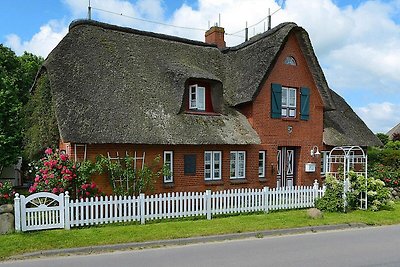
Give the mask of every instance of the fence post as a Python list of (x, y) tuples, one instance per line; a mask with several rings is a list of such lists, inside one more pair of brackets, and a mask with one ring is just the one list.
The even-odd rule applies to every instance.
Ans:
[(269, 187), (264, 187), (263, 190), (263, 208), (265, 213), (268, 213), (269, 211)]
[(69, 230), (70, 230), (70, 199), (69, 192), (67, 191), (65, 192), (64, 201), (64, 229)]
[(18, 193), (15, 194), (14, 202), (14, 206), (15, 224), (15, 230), (18, 232), (22, 231), (21, 230), (21, 207), (20, 198)]
[(317, 179), (315, 179), (313, 186), (313, 195), (314, 193), (313, 200), (315, 204), (315, 201), (318, 197), (318, 192), (319, 184)]
[(205, 196), (206, 206), (206, 214), (207, 220), (211, 220), (211, 207), (212, 209), (211, 204), (211, 190), (206, 190)]
[(145, 224), (145, 195), (144, 193), (140, 193), (139, 198), (140, 215), (140, 222), (141, 224)]

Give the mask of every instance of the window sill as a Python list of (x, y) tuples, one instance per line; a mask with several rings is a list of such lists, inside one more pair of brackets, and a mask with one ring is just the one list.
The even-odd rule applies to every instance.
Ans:
[(259, 177), (259, 181), (263, 183), (267, 182), (267, 178), (261, 177)]
[(231, 184), (244, 184), (248, 183), (247, 179), (245, 178), (231, 178), (230, 180)]
[(205, 184), (208, 185), (222, 185), (225, 183), (221, 180), (205, 180)]
[(281, 119), (284, 121), (292, 121), (290, 122), (296, 121), (300, 121), (299, 118), (294, 118), (282, 117)]
[(174, 182), (164, 182), (163, 185), (164, 188), (173, 188), (175, 186)]
[(187, 110), (186, 109), (185, 114), (196, 115), (214, 116), (220, 116), (221, 114), (215, 112), (201, 111), (191, 110)]

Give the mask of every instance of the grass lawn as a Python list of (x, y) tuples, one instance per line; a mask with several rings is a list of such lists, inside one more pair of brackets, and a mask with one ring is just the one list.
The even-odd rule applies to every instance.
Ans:
[(134, 224), (119, 224), (89, 227), (79, 229), (75, 228), (68, 230), (51, 230), (0, 235), (0, 259), (3, 260), (12, 256), (35, 251), (66, 248), (111, 244), (169, 239), (222, 234), (259, 231), (277, 229), (322, 225), (350, 223), (364, 223), (370, 225), (379, 225), (400, 224), (400, 202), (397, 202), (393, 210), (386, 210), (377, 212), (365, 211), (354, 211), (347, 213), (324, 213), (324, 217), (320, 219), (309, 219), (305, 210), (297, 210), (273, 212), (266, 214), (254, 214), (215, 218), (211, 220), (179, 220), (142, 225)]

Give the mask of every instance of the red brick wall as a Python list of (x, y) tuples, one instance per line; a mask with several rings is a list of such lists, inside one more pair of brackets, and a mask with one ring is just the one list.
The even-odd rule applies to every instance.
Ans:
[[(94, 161), (97, 155), (105, 155), (109, 152), (111, 157), (115, 157), (117, 152), (121, 156), (125, 155), (126, 150), (131, 156), (136, 150), (137, 156), (142, 156), (145, 151), (145, 161), (147, 165), (151, 165), (152, 161), (159, 155), (161, 156), (160, 167), (162, 163), (164, 151), (173, 151), (173, 161), (174, 181), (172, 185), (163, 183), (163, 177), (158, 178), (155, 185), (155, 193), (179, 191), (204, 191), (209, 188), (214, 191), (219, 190), (248, 187), (251, 188), (261, 188), (265, 186), (275, 187), (277, 181), (272, 177), (270, 167), (266, 171), (266, 178), (261, 180), (258, 177), (258, 146), (235, 146), (213, 145), (134, 145), (112, 144), (87, 144), (87, 159)], [(204, 181), (204, 151), (222, 151), (222, 179), (217, 181)], [(235, 150), (246, 151), (246, 179), (242, 180), (231, 180), (229, 172), (230, 164), (230, 152)], [(184, 175), (184, 155), (196, 155), (196, 175)], [(97, 175), (93, 178), (103, 192), (109, 194), (113, 193), (108, 175)], [(71, 158), (74, 159), (74, 145), (71, 145)]]
[[(262, 145), (267, 151), (267, 159), (270, 169), (272, 163), (276, 166), (277, 150), (279, 146), (287, 146), (296, 147), (297, 164), (296, 168), (297, 170), (296, 185), (311, 185), (314, 179), (320, 179), (320, 157), (311, 157), (310, 151), (315, 144), (322, 149), (323, 121), (323, 102), (310, 72), (295, 35), (291, 34), (286, 45), (280, 53), (274, 67), (253, 103), (241, 107), (241, 111), (247, 116), (249, 121), (258, 133), (262, 141)], [(308, 121), (299, 120), (300, 96), (297, 92), (297, 119), (272, 119), (270, 114), (271, 110), (271, 83), (277, 83), (283, 86), (298, 88), (307, 86), (310, 90), (310, 117)], [(305, 165), (309, 162), (317, 164), (315, 173), (305, 173)], [(284, 64), (284, 60), (288, 55), (296, 58), (297, 66)], [(292, 133), (288, 132), (288, 126), (292, 127)]]

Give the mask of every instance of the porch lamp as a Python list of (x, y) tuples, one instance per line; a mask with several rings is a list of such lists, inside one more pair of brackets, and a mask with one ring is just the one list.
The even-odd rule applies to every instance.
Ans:
[(314, 146), (313, 147), (310, 152), (310, 153), (312, 157), (319, 156), (320, 154), (318, 147), (316, 145)]

